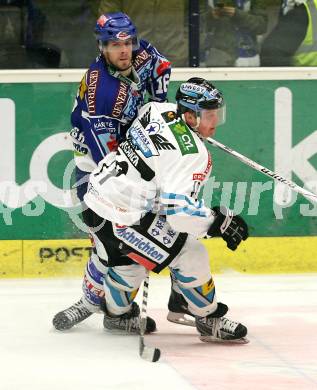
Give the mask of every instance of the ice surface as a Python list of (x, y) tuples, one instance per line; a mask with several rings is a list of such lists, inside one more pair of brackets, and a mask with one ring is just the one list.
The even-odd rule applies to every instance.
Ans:
[(102, 327), (102, 315), (94, 315), (72, 330), (65, 332), (55, 331), (51, 324), (53, 315), (78, 300), (81, 294), (81, 279), (64, 279), (0, 280), (0, 390), (100, 390), (125, 389), (129, 390), (210, 389), (303, 390), (317, 389), (317, 275), (276, 275), (256, 276), (232, 274), (215, 275), (218, 299), (230, 306), (228, 317), (242, 322), (248, 327), (250, 344), (244, 345), (228, 345), (200, 343), (195, 328), (169, 323), (166, 319), (170, 282), (168, 278), (151, 277), (149, 295), (149, 314), (157, 320), (158, 332), (145, 337), (146, 344), (160, 348), (163, 355), (158, 363), (148, 363), (138, 356), (138, 337), (109, 334)]

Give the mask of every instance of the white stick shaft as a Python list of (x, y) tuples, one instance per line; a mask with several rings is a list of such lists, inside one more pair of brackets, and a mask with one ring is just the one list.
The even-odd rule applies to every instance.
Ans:
[(147, 275), (144, 281), (143, 288), (143, 293), (141, 309), (140, 317), (141, 319), (141, 323), (140, 332), (141, 336), (144, 336), (146, 328), (147, 308), (148, 295), (149, 281), (149, 275), (147, 272)]
[(293, 182), (276, 173), (261, 165), (241, 154), (237, 152), (225, 145), (209, 137), (210, 138), (206, 138), (207, 142), (216, 147), (224, 151), (240, 160), (242, 162), (254, 169), (264, 174), (269, 177), (286, 185), (296, 192), (301, 193), (304, 197), (313, 202), (317, 202), (317, 195), (309, 191), (304, 189)]

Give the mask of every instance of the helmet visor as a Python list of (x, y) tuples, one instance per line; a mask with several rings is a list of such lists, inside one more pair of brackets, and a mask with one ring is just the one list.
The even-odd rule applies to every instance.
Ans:
[(200, 120), (206, 123), (212, 123), (214, 127), (224, 124), (226, 120), (226, 106), (224, 103), (224, 105), (218, 108), (212, 109), (203, 109), (199, 112)]
[[(102, 47), (106, 47), (108, 51), (109, 50), (118, 50), (120, 46), (120, 43), (124, 43), (126, 45), (131, 45), (133, 51), (138, 49), (139, 47), (139, 42), (137, 37), (136, 36), (132, 36), (126, 33), (126, 32), (120, 31), (115, 37), (105, 41), (101, 40)], [(111, 42), (111, 44), (107, 43)]]

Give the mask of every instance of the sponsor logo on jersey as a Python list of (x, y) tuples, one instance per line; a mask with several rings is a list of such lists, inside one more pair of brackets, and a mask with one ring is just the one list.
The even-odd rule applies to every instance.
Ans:
[(141, 68), (141, 66), (142, 66), (150, 60), (151, 58), (150, 54), (145, 50), (142, 50), (140, 53), (139, 52), (133, 62), (133, 65), (136, 71), (137, 70)]
[(101, 121), (101, 123), (98, 119), (98, 122), (93, 124), (93, 126), (96, 131), (101, 130), (102, 130), (106, 129), (106, 125), (104, 121)]
[(209, 173), (212, 165), (212, 161), (211, 156), (208, 150), (208, 160), (206, 168), (204, 172), (205, 175), (207, 176)]
[(95, 70), (90, 72), (89, 76), (88, 95), (88, 110), (89, 114), (95, 114), (96, 110), (96, 99), (95, 99), (97, 84), (99, 76), (99, 71), (97, 70)]
[(177, 114), (175, 112), (171, 111), (166, 111), (168, 112), (165, 112), (161, 114), (165, 122), (168, 123), (172, 122), (177, 118)]
[(120, 31), (120, 32), (116, 34), (116, 38), (120, 40), (125, 40), (131, 38), (131, 35), (130, 35), (123, 31)]
[(137, 167), (139, 162), (139, 158), (135, 152), (134, 148), (128, 140), (127, 140), (120, 144), (120, 148), (124, 153), (133, 166)]
[(120, 151), (120, 148), (130, 162), (137, 170), (140, 174), (142, 179), (146, 181), (150, 181), (154, 178), (155, 174), (155, 172), (139, 157), (135, 151), (135, 148), (133, 144), (127, 139), (127, 140), (120, 144), (119, 149)]
[(117, 229), (116, 225), (114, 231), (115, 236), (128, 245), (149, 258), (154, 259), (157, 263), (161, 263), (166, 260), (169, 254), (161, 248), (133, 229), (128, 227), (124, 228)]
[(147, 232), (152, 236), (158, 241), (160, 242), (168, 248), (171, 248), (172, 246), (175, 242), (178, 237), (179, 234), (171, 228), (171, 227), (167, 222), (165, 216), (159, 215), (157, 215), (153, 221)]
[(101, 131), (112, 134), (112, 133), (116, 133), (116, 129), (113, 122), (110, 120), (102, 120), (98, 119), (97, 122), (94, 122), (93, 125), (94, 130), (99, 131)]
[(135, 144), (141, 151), (144, 156), (148, 158), (154, 155), (159, 155), (158, 151), (157, 150), (152, 142), (148, 137), (141, 129), (136, 127), (132, 127), (131, 129), (130, 127), (129, 133), (132, 139), (133, 144)]
[(87, 155), (88, 153), (88, 148), (79, 144), (78, 144), (74, 142), (73, 144), (74, 150), (75, 148), (75, 153), (77, 156), (80, 155)]
[(204, 173), (194, 173), (193, 176), (193, 180), (196, 181), (204, 181), (206, 176)]
[(181, 120), (174, 124), (170, 124), (169, 126), (179, 146), (182, 155), (198, 153), (198, 149), (191, 132), (182, 120), (181, 122)]
[(112, 112), (112, 116), (115, 118), (121, 118), (125, 103), (128, 97), (128, 91), (129, 87), (126, 83), (120, 82), (118, 93), (115, 102)]
[(82, 143), (85, 143), (85, 137), (83, 133), (83, 132), (80, 131), (79, 128), (75, 127), (71, 129), (70, 134), (71, 137)]

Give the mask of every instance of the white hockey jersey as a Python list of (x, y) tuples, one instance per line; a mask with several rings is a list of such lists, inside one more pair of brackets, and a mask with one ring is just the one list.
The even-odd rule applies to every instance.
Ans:
[(151, 102), (142, 107), (138, 117), (132, 124), (127, 133), (127, 139), (119, 145), (118, 151), (107, 155), (99, 164), (97, 169), (92, 172), (87, 192), (84, 199), (89, 208), (102, 217), (120, 225), (130, 225), (137, 224), (144, 215), (149, 212), (166, 215), (167, 221), (175, 231), (190, 233), (196, 237), (203, 237), (214, 220), (214, 212), (205, 206), (203, 200), (198, 201), (197, 197), (202, 184), (208, 179), (212, 166), (211, 157), (203, 141), (185, 123), (176, 113), (176, 104), (162, 103)]

